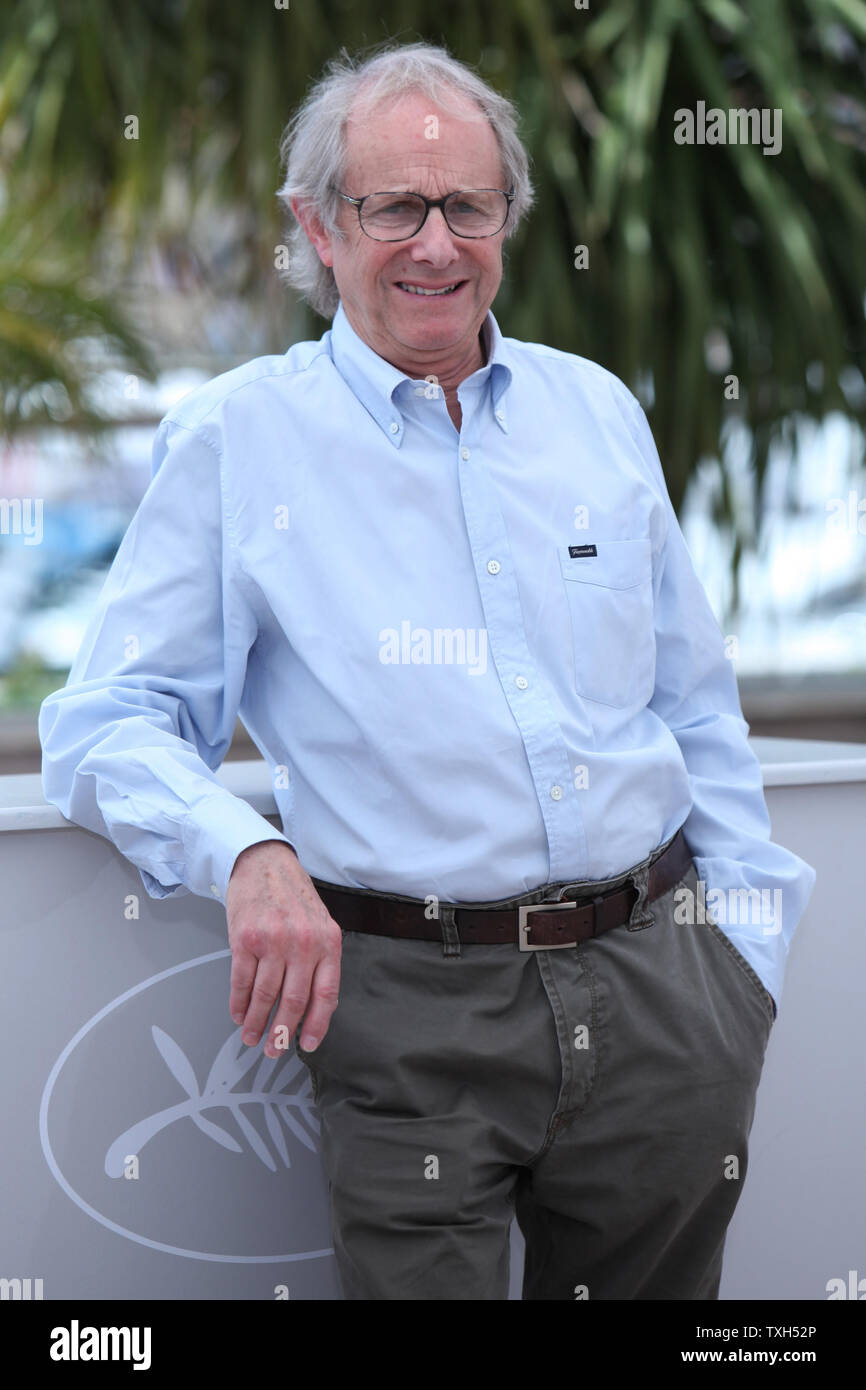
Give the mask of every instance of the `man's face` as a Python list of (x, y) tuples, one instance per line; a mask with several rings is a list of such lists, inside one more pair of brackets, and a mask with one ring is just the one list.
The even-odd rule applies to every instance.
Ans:
[[(503, 230), (488, 238), (468, 239), (455, 236), (446, 225), (441, 209), (432, 209), (418, 234), (400, 242), (378, 242), (361, 231), (356, 208), (343, 202), (338, 223), (346, 235), (340, 240), (324, 232), (313, 239), (323, 262), (332, 267), (345, 312), (354, 330), (378, 355), (403, 368), (436, 363), (442, 375), (477, 353), (477, 335), (501, 283)], [(366, 112), (361, 106), (347, 124), (347, 171), (341, 191), (357, 198), (378, 191), (414, 191), (436, 199), (460, 189), (506, 188), (496, 136), (474, 104), (461, 105), (459, 116), (439, 107), (422, 95), (414, 94)], [(408, 284), (431, 289), (457, 285), (453, 292), (437, 296), (416, 295), (401, 286)]]

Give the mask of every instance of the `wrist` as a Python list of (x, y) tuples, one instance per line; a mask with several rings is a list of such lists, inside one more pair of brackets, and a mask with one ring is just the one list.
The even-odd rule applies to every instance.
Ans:
[(270, 858), (276, 853), (287, 851), (295, 862), (299, 862), (294, 848), (284, 840), (269, 839), (257, 842), (243, 849), (236, 858), (230, 875), (229, 883), (240, 868), (242, 873), (244, 868)]

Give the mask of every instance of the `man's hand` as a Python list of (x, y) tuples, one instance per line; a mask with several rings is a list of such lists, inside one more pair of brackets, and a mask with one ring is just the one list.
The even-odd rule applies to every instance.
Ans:
[(306, 1017), (301, 1045), (305, 1051), (313, 1051), (325, 1034), (338, 1001), (342, 936), (340, 928), (332, 919), (291, 847), (281, 841), (264, 841), (248, 847), (237, 857), (226, 893), (226, 910), (232, 961), (229, 1009), (234, 1022), (243, 1025), (242, 1041), (249, 1046), (258, 1044), (275, 1001), (280, 1000), (263, 1052), (274, 1059), (283, 1049), (276, 1047), (277, 1029), (284, 1025), (292, 1039), (301, 1019)]

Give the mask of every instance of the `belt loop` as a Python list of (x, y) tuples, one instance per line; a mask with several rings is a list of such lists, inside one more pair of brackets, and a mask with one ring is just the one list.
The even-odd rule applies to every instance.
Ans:
[(461, 945), (455, 922), (455, 905), (441, 902), (438, 905), (438, 914), (442, 936), (444, 957), (459, 957), (461, 953)]
[(629, 874), (629, 880), (636, 891), (638, 895), (631, 912), (627, 927), (628, 931), (636, 931), (644, 929), (653, 925), (654, 919), (647, 903), (649, 872), (649, 864)]

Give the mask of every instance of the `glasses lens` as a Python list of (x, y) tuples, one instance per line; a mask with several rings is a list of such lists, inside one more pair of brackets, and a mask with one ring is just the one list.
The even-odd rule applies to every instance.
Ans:
[(482, 237), (494, 234), (502, 228), (508, 214), (508, 201), (504, 193), (494, 190), (475, 190), (455, 193), (446, 201), (445, 212), (447, 223), (456, 234), (466, 237)]
[(367, 197), (361, 210), (361, 224), (365, 232), (374, 239), (385, 240), (399, 240), (413, 236), (421, 224), (425, 209), (424, 201), (412, 193), (377, 193)]
[[(366, 234), (374, 239), (386, 241), (408, 239), (415, 235), (424, 220), (425, 206), (423, 199), (413, 193), (375, 193), (366, 198), (361, 209), (361, 225)], [(471, 238), (493, 235), (501, 229), (507, 219), (509, 208), (508, 200), (504, 193), (497, 190), (457, 191), (447, 198), (444, 210), (447, 224), (456, 235)]]

